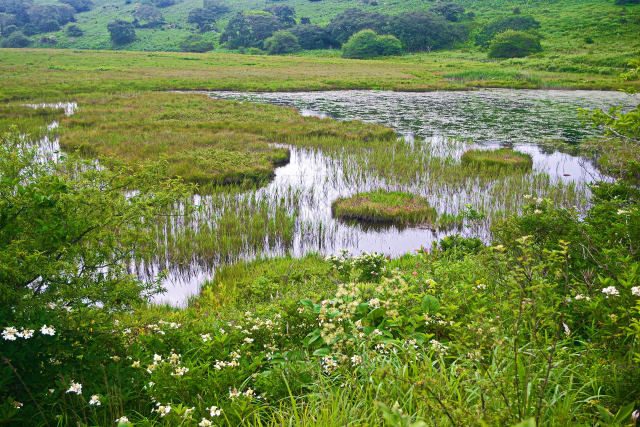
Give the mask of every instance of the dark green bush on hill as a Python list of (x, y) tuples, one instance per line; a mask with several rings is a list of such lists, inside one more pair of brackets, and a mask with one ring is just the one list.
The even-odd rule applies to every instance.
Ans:
[(208, 9), (200, 8), (196, 8), (189, 12), (187, 21), (188, 23), (196, 25), (200, 32), (204, 32), (211, 29), (211, 25), (215, 23), (217, 19), (217, 14), (213, 11)]
[(74, 8), (75, 12), (85, 12), (90, 10), (93, 6), (93, 2), (90, 0), (58, 0), (62, 3), (64, 3), (69, 5)]
[(265, 40), (279, 30), (284, 28), (283, 24), (276, 16), (269, 12), (265, 11), (252, 11), (245, 13), (238, 13), (230, 20), (220, 38), (220, 43), (231, 49), (236, 49), (242, 47), (253, 47), (262, 48)]
[(212, 42), (207, 41), (203, 40), (200, 35), (192, 35), (183, 40), (180, 44), (180, 50), (187, 52), (197, 52), (201, 53), (213, 50), (214, 46)]
[(210, 11), (214, 12), (217, 17), (225, 14), (229, 12), (229, 7), (223, 2), (219, 0), (203, 0), (203, 8)]
[(274, 15), (282, 24), (283, 28), (287, 28), (296, 25), (296, 18), (295, 20), (296, 13), (294, 8), (289, 6), (283, 5), (272, 5), (264, 10)]
[(270, 55), (283, 54), (290, 54), (300, 50), (300, 45), (296, 36), (289, 32), (284, 30), (276, 32), (270, 37), (265, 40), (264, 44), (264, 48)]
[(475, 36), (475, 44), (487, 48), (494, 37), (498, 34), (507, 30), (524, 31), (540, 28), (540, 23), (530, 16), (525, 16), (515, 15), (498, 19), (488, 24)]
[(530, 33), (519, 31), (509, 30), (497, 35), (491, 43), (488, 54), (489, 58), (509, 58), (524, 57), (542, 50), (539, 36)]
[(136, 7), (133, 15), (136, 21), (136, 26), (143, 28), (151, 28), (160, 26), (164, 24), (164, 18), (161, 11), (157, 8), (153, 6), (145, 5), (140, 5)]
[(328, 31), (324, 28), (312, 25), (298, 25), (287, 30), (297, 37), (301, 48), (306, 50), (323, 49), (329, 48), (338, 43), (332, 42)]
[(466, 27), (457, 27), (449, 23), (443, 18), (432, 13), (423, 11), (414, 11), (401, 14), (391, 17), (390, 21), (384, 32), (389, 33), (398, 38), (402, 43), (405, 49), (412, 52), (419, 51), (430, 51), (446, 47), (451, 45), (456, 41), (466, 38)]
[(10, 34), (6, 39), (2, 41), (1, 46), (5, 48), (22, 48), (27, 47), (31, 44), (31, 40), (27, 38), (23, 33), (17, 31)]
[(81, 37), (84, 33), (77, 25), (73, 24), (72, 24), (68, 26), (67, 25), (66, 31), (67, 35), (71, 37)]
[(345, 43), (354, 34), (361, 30), (370, 29), (377, 33), (381, 33), (383, 29), (387, 24), (389, 20), (389, 16), (354, 8), (346, 10), (332, 19), (326, 28), (329, 33), (331, 38), (341, 44)]
[(640, 4), (640, 0), (615, 0), (615, 4), (617, 5), (634, 4)]
[(343, 46), (343, 57), (355, 59), (367, 59), (384, 56), (389, 56), (400, 55), (402, 52), (402, 44), (396, 37), (389, 35), (385, 35), (381, 36), (376, 34), (373, 30), (362, 30), (351, 37)]
[(130, 22), (119, 20), (115, 20), (107, 25), (108, 32), (109, 30), (111, 40), (114, 45), (122, 45), (130, 43), (137, 39), (134, 25)]
[(429, 9), (435, 13), (441, 15), (447, 20), (452, 22), (456, 22), (462, 20), (464, 15), (465, 10), (463, 6), (453, 3), (441, 3)]

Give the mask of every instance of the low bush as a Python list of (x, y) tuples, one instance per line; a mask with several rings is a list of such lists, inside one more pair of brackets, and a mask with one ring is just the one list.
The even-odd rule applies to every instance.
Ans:
[(470, 149), (461, 156), (461, 163), (466, 166), (488, 168), (502, 168), (506, 170), (527, 171), (532, 170), (532, 159), (530, 155), (506, 148), (494, 150), (488, 150)]
[(518, 58), (527, 56), (541, 51), (540, 37), (535, 34), (518, 31), (508, 30), (497, 35), (490, 43), (488, 55), (491, 58)]
[(301, 48), (297, 37), (288, 31), (278, 31), (264, 41), (264, 48), (270, 55), (285, 54), (289, 54), (297, 52)]
[(373, 30), (362, 30), (351, 37), (343, 46), (343, 57), (354, 59), (369, 59), (384, 56), (389, 56), (400, 55), (402, 52), (402, 44), (396, 37), (388, 35), (382, 36), (377, 35)]
[(373, 223), (390, 223), (402, 225), (424, 223), (433, 224), (437, 216), (436, 211), (429, 204), (425, 198), (408, 193), (394, 191), (377, 190), (365, 193), (359, 193), (347, 198), (340, 198), (333, 202), (332, 210), (335, 217), (347, 220), (355, 220)]

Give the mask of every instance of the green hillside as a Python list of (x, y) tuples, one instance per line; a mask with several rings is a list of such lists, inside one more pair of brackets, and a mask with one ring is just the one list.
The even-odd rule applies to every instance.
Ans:
[[(536, 1), (531, 2), (495, 0), (483, 1), (464, 1), (457, 2), (475, 15), (474, 19), (465, 22), (471, 32), (471, 39), (457, 45), (456, 50), (477, 50), (473, 43), (473, 34), (495, 18), (512, 15), (515, 8), (519, 9), (520, 16), (531, 15), (540, 23), (544, 56), (559, 54), (595, 54), (606, 53), (608, 58), (602, 65), (625, 62), (627, 58), (618, 58), (618, 54), (627, 54), (640, 49), (640, 5), (616, 6), (613, 1), (586, 0)], [(422, 0), (389, 0), (365, 4), (355, 0), (326, 0), (315, 2), (304, 0), (286, 0), (277, 2), (260, 0), (238, 0), (226, 3), (229, 9), (214, 25), (215, 29), (203, 34), (203, 38), (215, 43), (231, 16), (240, 11), (260, 10), (272, 5), (288, 5), (295, 9), (297, 19), (308, 17), (313, 25), (327, 25), (334, 16), (350, 8), (359, 8), (372, 12), (391, 14), (417, 10), (429, 10), (436, 3)], [(31, 36), (33, 47), (78, 48), (95, 49), (114, 49), (107, 30), (107, 24), (116, 19), (133, 21), (132, 15), (139, 3), (131, 0), (95, 0), (91, 10), (76, 14), (76, 25), (85, 33), (80, 37), (70, 37), (64, 30)], [(158, 28), (136, 28), (138, 40), (116, 48), (128, 50), (163, 51), (180, 51), (180, 42), (190, 35), (198, 32), (194, 25), (186, 23), (190, 10), (203, 6), (202, 0), (184, 0), (174, 5), (160, 9), (166, 23)], [(54, 4), (49, 0), (35, 0), (39, 4)]]

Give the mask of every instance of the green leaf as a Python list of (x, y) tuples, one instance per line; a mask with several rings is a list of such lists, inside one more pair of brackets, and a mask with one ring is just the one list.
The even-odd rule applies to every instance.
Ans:
[(421, 304), (422, 308), (426, 313), (433, 314), (437, 313), (440, 307), (440, 303), (437, 298), (436, 299), (433, 295), (427, 294), (423, 299)]

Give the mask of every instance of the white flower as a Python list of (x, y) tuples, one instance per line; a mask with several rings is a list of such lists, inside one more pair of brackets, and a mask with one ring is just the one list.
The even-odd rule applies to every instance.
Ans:
[(602, 292), (603, 293), (608, 297), (609, 296), (617, 296), (619, 295), (619, 291), (613, 286), (609, 286), (609, 287), (603, 289)]
[(54, 327), (50, 326), (47, 326), (46, 324), (42, 326), (40, 330), (41, 334), (46, 335), (53, 336), (55, 335), (55, 331)]
[(15, 409), (19, 409), (23, 407), (23, 403), (15, 400), (13, 401), (13, 405)]
[(35, 331), (30, 329), (24, 329), (23, 327), (20, 333), (17, 335), (25, 339), (28, 339), (32, 337)]
[(177, 367), (175, 371), (176, 372), (171, 373), (171, 376), (182, 376), (187, 372), (189, 371), (189, 368), (183, 367)]
[(253, 343), (254, 339), (247, 337), (248, 338), (244, 338), (244, 342), (249, 344)]
[(357, 366), (361, 364), (362, 362), (362, 357), (358, 355), (355, 355), (350, 358), (352, 359), (350, 359), (353, 366)]
[(163, 417), (167, 415), (171, 410), (171, 406), (169, 405), (163, 406), (165, 405), (158, 405), (157, 409), (155, 409), (156, 412), (160, 414), (161, 417)]
[(523, 196), (525, 199), (531, 199), (532, 197), (532, 195), (531, 194), (527, 194)]
[(180, 354), (172, 353), (169, 358), (170, 363), (174, 365), (179, 364), (181, 355)]
[(218, 408), (215, 406), (211, 406), (209, 409), (210, 415), (212, 417), (216, 417), (221, 415), (222, 410)]
[(140, 365), (140, 361), (134, 361), (131, 366), (133, 368), (138, 368), (142, 365)]
[(448, 348), (438, 341), (434, 339), (433, 339), (431, 340), (430, 341), (430, 346), (433, 351), (437, 353), (442, 354), (446, 352), (447, 349)]
[(68, 393), (74, 393), (78, 395), (81, 395), (82, 393), (82, 384), (78, 383), (77, 383), (72, 380), (70, 384), (70, 388), (65, 392)]
[(130, 422), (126, 416), (123, 416), (115, 420), (116, 425), (117, 424), (124, 423), (130, 423)]
[(49, 302), (47, 305), (48, 308), (51, 309), (55, 309), (57, 306), (58, 305), (54, 302)]
[(205, 342), (210, 341), (211, 339), (211, 335), (209, 334), (202, 334), (201, 337), (204, 343)]
[(540, 214), (543, 212), (539, 209), (535, 209), (537, 210), (534, 210), (534, 214)]
[(233, 400), (241, 395), (241, 393), (235, 388), (231, 390), (230, 389), (229, 396), (232, 401)]
[(562, 324), (565, 332), (566, 337), (567, 336), (569, 336), (571, 332), (567, 324), (565, 323)]
[(159, 354), (154, 354), (153, 358), (154, 362), (161, 362), (162, 360), (162, 356), (158, 355)]
[(637, 296), (640, 297), (640, 286), (636, 286), (631, 288), (631, 292), (633, 296)]
[(92, 395), (90, 401), (89, 400), (89, 405), (101, 406), (101, 403), (99, 399), (99, 395)]
[(373, 332), (374, 335), (382, 336), (383, 334), (383, 332), (378, 329), (375, 329)]
[(640, 416), (640, 411), (638, 410), (634, 410), (631, 415), (631, 418), (633, 422), (636, 422)]
[(9, 326), (10, 327), (6, 327), (2, 333), (2, 336), (4, 340), (13, 341), (15, 341), (17, 336), (19, 336), (19, 332), (18, 331), (15, 327)]
[(622, 209), (618, 209), (617, 213), (618, 215), (622, 215), (629, 214), (629, 211), (627, 210)]
[(255, 394), (254, 390), (250, 388), (249, 388), (242, 394), (247, 397), (253, 397)]
[(212, 422), (209, 420), (205, 418), (202, 418), (201, 422), (197, 424), (199, 425), (197, 426), (204, 427), (212, 426)]

